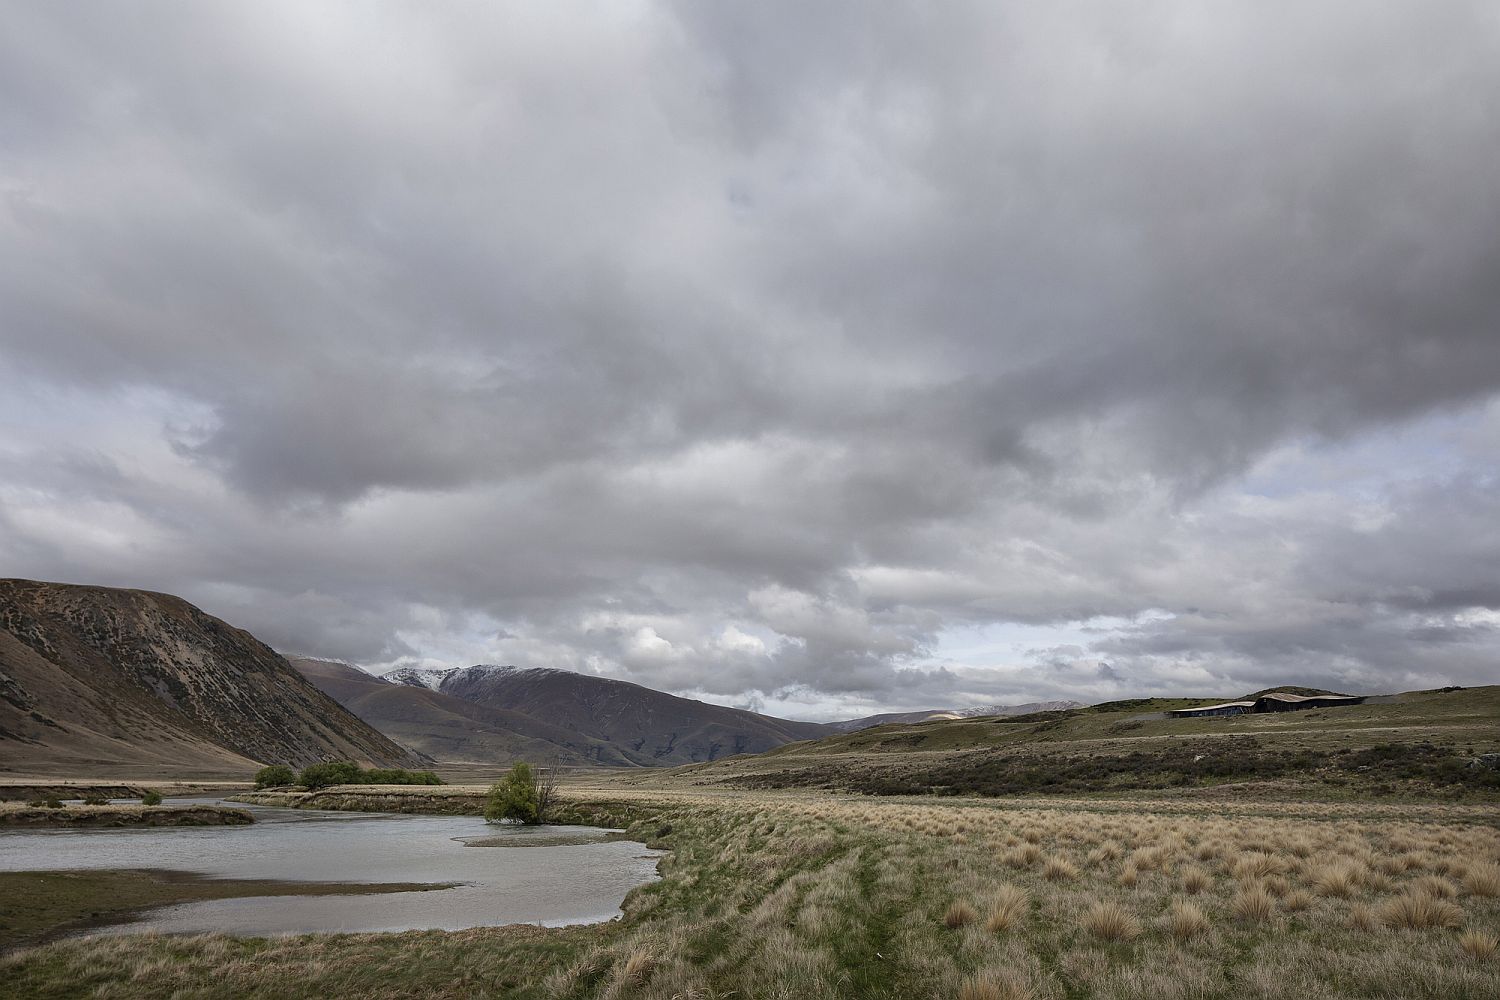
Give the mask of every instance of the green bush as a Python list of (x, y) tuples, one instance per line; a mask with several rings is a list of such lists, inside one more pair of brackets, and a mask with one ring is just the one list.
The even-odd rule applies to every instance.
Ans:
[(83, 804), (91, 806), (100, 806), (109, 804), (109, 799), (105, 796), (97, 794), (91, 794), (83, 797)]
[(160, 805), (163, 800), (161, 793), (153, 789), (147, 789), (142, 797), (142, 804), (148, 806), (153, 806)]
[(491, 787), (485, 811), (485, 821), (494, 823), (508, 820), (528, 824), (538, 823), (540, 819), (539, 791), (535, 774), (530, 766), (523, 762), (517, 762), (506, 777)]
[(264, 767), (256, 774), (255, 783), (257, 788), (262, 788), (294, 784), (298, 777), (291, 767), (283, 764), (278, 764)]
[(432, 771), (410, 771), (398, 768), (377, 768), (365, 770), (353, 761), (339, 761), (314, 764), (304, 768), (296, 782), (313, 791), (331, 785), (364, 784), (420, 785), (438, 785), (444, 783)]
[(434, 772), (429, 770), (419, 771), (410, 771), (398, 768), (382, 769), (365, 770), (360, 778), (361, 783), (403, 785), (439, 785), (443, 783)]
[(65, 807), (65, 804), (59, 799), (55, 797), (50, 797), (45, 800), (44, 804), (46, 808), (55, 809), (60, 809)]
[(303, 769), (298, 779), (299, 784), (311, 790), (315, 790), (333, 785), (352, 784), (360, 783), (361, 769), (357, 763), (350, 761), (325, 762), (309, 765)]

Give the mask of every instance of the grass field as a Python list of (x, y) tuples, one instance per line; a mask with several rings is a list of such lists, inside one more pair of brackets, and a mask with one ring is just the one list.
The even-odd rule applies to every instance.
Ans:
[[(723, 785), (762, 789), (808, 787), (888, 795), (1134, 794), (1144, 791), (1181, 791), (1196, 794), (1222, 786), (1230, 796), (1244, 794), (1252, 781), (1256, 796), (1308, 800), (1392, 798), (1426, 801), (1500, 801), (1500, 769), (1470, 766), (1478, 755), (1500, 751), (1500, 686), (1400, 694), (1358, 706), (1220, 718), (1169, 718), (1164, 712), (1196, 703), (1185, 699), (1142, 699), (1032, 716), (953, 720), (887, 726), (780, 748), (769, 753), (674, 769), (671, 780), (678, 784)], [(654, 774), (637, 772), (621, 778), (650, 786), (662, 780)]]
[(316, 936), (270, 940), (129, 937), (56, 943), (0, 960), (0, 992), (15, 996), (269, 996), (768, 997), (954, 997), (1297, 998), (1369, 997), (1492, 998), (1500, 994), (1500, 818), (1490, 806), (1458, 804), (1196, 802), (1182, 799), (1028, 800), (853, 797), (814, 792), (632, 790), (609, 786), (567, 789), (568, 819), (630, 823), (636, 836), (673, 851), (662, 863), (663, 880), (631, 893), (623, 920), (594, 927), (542, 930), (529, 927), (390, 935)]
[[(557, 821), (629, 827), (634, 837), (666, 849), (661, 880), (628, 896), (623, 920), (589, 927), (253, 939), (128, 937), (57, 942), (0, 959), (0, 996), (323, 997), (729, 998), (930, 997), (999, 1000), (1111, 997), (1156, 1000), (1407, 998), (1490, 1000), (1500, 995), (1500, 794), (1496, 771), (1470, 763), (1500, 748), (1500, 688), (1404, 694), (1359, 707), (1220, 719), (1168, 719), (1160, 713), (1182, 702), (1139, 701), (1017, 719), (956, 720), (882, 727), (759, 755), (660, 771), (569, 772)], [(468, 785), (345, 787), (247, 796), (264, 804), (387, 811), (479, 814), (489, 776), (474, 772)]]

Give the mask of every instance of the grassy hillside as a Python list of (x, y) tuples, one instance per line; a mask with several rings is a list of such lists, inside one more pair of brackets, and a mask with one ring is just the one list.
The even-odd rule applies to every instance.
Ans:
[(1217, 718), (1177, 719), (1164, 715), (1168, 710), (1205, 703), (1198, 699), (1142, 699), (1021, 717), (937, 721), (888, 726), (785, 746), (758, 756), (677, 770), (673, 779), (684, 784), (728, 784), (746, 787), (822, 787), (883, 794), (972, 794), (1075, 793), (1165, 789), (1211, 789), (1255, 783), (1264, 795), (1293, 790), (1325, 796), (1441, 795), (1445, 797), (1500, 796), (1500, 770), (1468, 766), (1478, 754), (1500, 750), (1500, 685), (1479, 688), (1405, 693), (1358, 706)]

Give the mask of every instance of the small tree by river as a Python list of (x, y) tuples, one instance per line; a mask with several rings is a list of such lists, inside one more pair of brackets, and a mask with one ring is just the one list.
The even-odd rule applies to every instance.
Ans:
[(534, 768), (526, 762), (517, 762), (506, 776), (490, 788), (484, 816), (488, 822), (496, 823), (508, 821), (526, 824), (537, 824), (546, 822), (555, 799), (556, 782), (555, 769)]

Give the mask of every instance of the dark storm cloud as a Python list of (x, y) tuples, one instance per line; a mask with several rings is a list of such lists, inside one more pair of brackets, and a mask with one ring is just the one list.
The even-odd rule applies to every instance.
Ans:
[[(1214, 693), (1295, 675), (1371, 686), (1474, 675), (1497, 650), (1493, 451), (1500, 354), (1500, 24), (1486, 4), (1195, 5), (642, 4), (631, 8), (207, 5), (90, 10), (12, 4), (0, 49), (0, 408), (0, 555), (12, 572), (175, 589), (292, 649), (367, 660), (505, 658), (611, 672), (682, 690), (833, 706), (1165, 690), (1191, 683)], [(1055, 625), (1058, 640), (981, 663), (948, 659), (959, 632)], [(1383, 446), (1404, 466), (1324, 474), (1319, 461)], [(1269, 494), (1254, 481), (1277, 462), (1292, 465)]]

